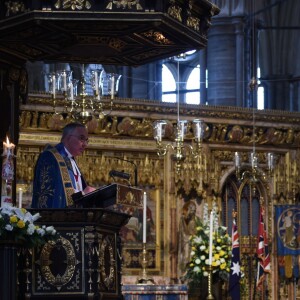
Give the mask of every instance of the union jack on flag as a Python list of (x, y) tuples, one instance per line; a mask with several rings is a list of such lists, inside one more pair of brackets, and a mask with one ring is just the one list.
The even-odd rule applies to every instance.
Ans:
[(268, 240), (264, 220), (265, 211), (263, 207), (261, 205), (260, 210), (260, 219), (258, 231), (258, 235), (257, 252), (258, 262), (257, 279), (256, 286), (258, 290), (261, 290), (262, 286), (262, 284), (265, 278), (265, 274), (270, 272), (270, 258), (268, 246)]

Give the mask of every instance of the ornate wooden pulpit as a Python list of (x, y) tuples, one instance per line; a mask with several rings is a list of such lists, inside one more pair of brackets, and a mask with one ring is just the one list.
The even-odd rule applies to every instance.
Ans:
[[(129, 187), (121, 187), (125, 193), (121, 195), (119, 185), (108, 186), (107, 191), (95, 191), (92, 195), (88, 195), (87, 199), (91, 206), (107, 206), (111, 208), (95, 208), (87, 207), (83, 197), (80, 201), (80, 207), (64, 209), (31, 209), (32, 213), (40, 213), (42, 217), (39, 222), (44, 225), (53, 225), (60, 234), (60, 238), (55, 242), (49, 242), (42, 247), (36, 248), (31, 251), (26, 250), (21, 251), (18, 262), (18, 299), (122, 299), (120, 282), (121, 262), (121, 245), (119, 235), (120, 228), (128, 222), (130, 215), (116, 211), (119, 205), (123, 205), (122, 201), (128, 202), (126, 195), (132, 200), (131, 205), (139, 205), (143, 202), (141, 190)], [(97, 197), (108, 191), (110, 196), (109, 199), (102, 199)]]

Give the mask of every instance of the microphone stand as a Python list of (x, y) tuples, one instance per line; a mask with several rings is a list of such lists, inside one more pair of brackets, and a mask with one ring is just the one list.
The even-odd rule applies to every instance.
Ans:
[(114, 157), (117, 161), (118, 160), (124, 161), (130, 163), (134, 166), (134, 186), (136, 186), (137, 188), (138, 183), (138, 179), (137, 166), (133, 161), (127, 160), (122, 158)]

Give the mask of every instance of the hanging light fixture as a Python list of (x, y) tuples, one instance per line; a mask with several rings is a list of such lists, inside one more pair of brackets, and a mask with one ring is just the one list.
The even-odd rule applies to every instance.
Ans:
[(263, 154), (267, 163), (265, 164), (263, 163), (259, 164), (258, 156), (256, 152), (252, 151), (249, 156), (249, 163), (242, 163), (241, 153), (235, 152), (234, 156), (234, 160), (236, 175), (237, 179), (241, 182), (247, 179), (248, 180), (253, 183), (257, 182), (261, 179), (266, 181), (268, 177), (272, 177), (275, 165), (275, 158), (274, 153), (270, 152)]
[(180, 173), (182, 163), (185, 159), (187, 154), (189, 154), (196, 158), (201, 155), (203, 132), (203, 120), (197, 119), (192, 121), (192, 129), (194, 134), (193, 141), (193, 145), (188, 144), (184, 143), (186, 132), (187, 134), (188, 123), (190, 123), (186, 120), (180, 120), (180, 103), (179, 94), (180, 84), (179, 63), (178, 59), (177, 64), (177, 121), (175, 129), (175, 137), (173, 143), (162, 144), (162, 140), (164, 136), (167, 123), (165, 120), (159, 120), (154, 123), (154, 138), (156, 141), (157, 148), (157, 152), (158, 156), (162, 156), (166, 155), (170, 151), (172, 151), (171, 159), (175, 162), (176, 174)]
[[(236, 176), (239, 181), (250, 180), (250, 183), (255, 183), (259, 181), (259, 179), (266, 180), (268, 176), (272, 177), (274, 169), (274, 155), (272, 152), (266, 153), (262, 153), (264, 156), (264, 161), (267, 161), (267, 168), (263, 168), (264, 164), (260, 164), (256, 150), (256, 137), (255, 114), (254, 101), (258, 86), (257, 73), (256, 65), (255, 60), (256, 47), (255, 42), (255, 23), (254, 16), (252, 16), (252, 23), (251, 27), (252, 31), (252, 44), (251, 67), (251, 78), (248, 85), (249, 93), (249, 97), (252, 101), (252, 140), (253, 142), (252, 151), (249, 156), (249, 163), (243, 166), (242, 165), (242, 160), (240, 154), (237, 152), (234, 153), (234, 161)], [(267, 173), (266, 173), (264, 169), (267, 169)]]
[[(234, 153), (234, 161), (236, 176), (239, 181), (250, 180), (251, 183), (255, 183), (259, 181), (259, 179), (266, 180), (269, 175), (270, 178), (273, 174), (275, 161), (275, 155), (271, 152), (266, 153), (264, 161), (267, 161), (267, 174), (263, 168), (263, 164), (259, 165), (258, 155), (256, 151), (256, 136), (255, 115), (255, 111), (253, 103), (252, 116), (252, 122), (253, 126), (252, 131), (252, 136), (253, 142), (252, 151), (249, 156), (249, 164), (242, 166), (242, 162), (241, 155), (237, 152)], [(254, 96), (253, 93), (257, 91), (257, 79), (254, 77), (252, 77), (249, 83), (249, 90), (251, 94), (253, 100)]]
[[(121, 75), (113, 73), (107, 73), (101, 68), (96, 68), (92, 69), (89, 76), (85, 76), (85, 68), (82, 64), (81, 72), (81, 76), (80, 80), (73, 78), (72, 71), (64, 70), (48, 74), (47, 74), (49, 90), (52, 96), (54, 113), (57, 113), (57, 103), (58, 95), (63, 97), (64, 113), (70, 114), (72, 118), (81, 122), (85, 123), (93, 118), (91, 117), (100, 118), (106, 115), (109, 115), (113, 109), (113, 101), (118, 92), (119, 81), (121, 77)], [(110, 96), (108, 111), (105, 111), (104, 107), (108, 99), (104, 99), (103, 96)], [(93, 93), (92, 95), (87, 93), (87, 80), (89, 80), (89, 85), (92, 87)], [(80, 93), (77, 92), (80, 86)]]

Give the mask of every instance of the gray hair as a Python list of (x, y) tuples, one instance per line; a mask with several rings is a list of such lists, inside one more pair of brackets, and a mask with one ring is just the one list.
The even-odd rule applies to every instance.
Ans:
[(85, 125), (82, 124), (78, 122), (73, 122), (68, 124), (64, 127), (62, 132), (62, 136), (61, 140), (62, 140), (68, 135), (73, 133), (75, 129), (79, 127), (84, 128), (86, 128)]

